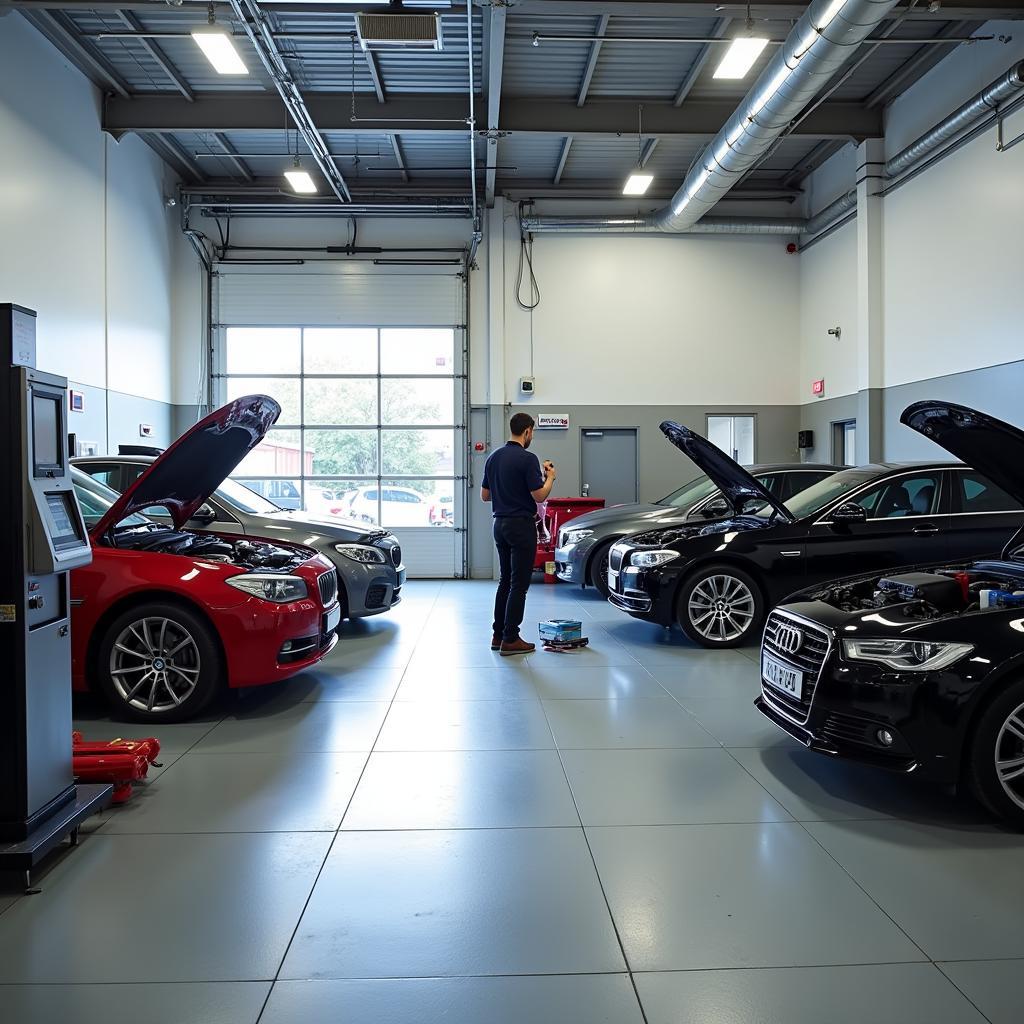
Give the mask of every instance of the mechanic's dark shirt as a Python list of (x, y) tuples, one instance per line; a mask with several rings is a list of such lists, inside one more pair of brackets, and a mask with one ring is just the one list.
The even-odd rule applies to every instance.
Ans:
[(490, 491), (494, 518), (509, 517), (529, 517), (532, 521), (536, 516), (536, 502), (531, 492), (543, 487), (545, 480), (538, 458), (517, 442), (509, 441), (502, 447), (495, 450), (488, 458), (485, 465), (482, 487)]

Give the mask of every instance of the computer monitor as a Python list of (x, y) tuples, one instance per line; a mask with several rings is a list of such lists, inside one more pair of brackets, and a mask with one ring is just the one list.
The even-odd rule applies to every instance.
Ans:
[(32, 388), (30, 393), (31, 399), (31, 413), (33, 460), (33, 474), (34, 478), (63, 476), (65, 466), (63, 408), (64, 395), (47, 390)]

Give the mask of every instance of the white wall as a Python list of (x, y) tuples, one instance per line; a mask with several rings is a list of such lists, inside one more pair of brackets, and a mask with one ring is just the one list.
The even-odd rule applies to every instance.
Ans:
[[(1024, 144), (998, 154), (994, 128), (885, 197), (883, 204), (883, 339), (882, 386), (888, 388), (1024, 359), (1024, 301), (1021, 296), (1019, 242), (1024, 222)], [(826, 377), (827, 398), (857, 393), (857, 301), (856, 226), (850, 223), (800, 256), (800, 401), (806, 405), (816, 401), (808, 392), (811, 378)], [(962, 46), (894, 102), (886, 113), (886, 156), (891, 157), (1024, 56), (1024, 42), (1017, 23), (989, 23), (976, 34), (1014, 35), (1010, 44), (995, 42)], [(848, 146), (809, 179), (810, 207), (815, 211), (853, 184), (853, 152)], [(1024, 131), (1024, 110), (1005, 121), (1007, 139)], [(838, 345), (823, 332), (838, 323), (844, 330)]]
[[(514, 218), (505, 217), (503, 315), (491, 322), (503, 328), (501, 337), (491, 337), (491, 346), (503, 344), (503, 393), (490, 398), (495, 403), (519, 401), (518, 378), (531, 375), (531, 318), (533, 346), (532, 373), (537, 379), (537, 400), (543, 404), (640, 405), (792, 404), (797, 400), (793, 369), (797, 359), (798, 261), (785, 252), (785, 238), (537, 235), (532, 258), (542, 298), (532, 315), (516, 305), (520, 234)], [(521, 287), (524, 299), (529, 297), (528, 276)]]
[[(75, 383), (164, 404), (171, 402), (172, 257), (178, 234), (175, 211), (166, 210), (162, 197), (174, 194), (173, 173), (134, 135), (117, 143), (100, 131), (100, 92), (17, 13), (0, 14), (0, 136), (4, 158), (0, 163), (0, 282), (3, 298), (38, 310), (38, 368), (65, 375)], [(88, 430), (108, 434), (108, 416), (93, 406), (109, 402), (106, 394), (87, 391)], [(166, 443), (171, 418), (156, 408), (143, 409), (162, 435), (155, 438)], [(114, 445), (133, 429), (111, 415), (109, 423), (118, 423)], [(88, 437), (103, 444), (106, 436)], [(70, 428), (82, 426), (73, 416)]]

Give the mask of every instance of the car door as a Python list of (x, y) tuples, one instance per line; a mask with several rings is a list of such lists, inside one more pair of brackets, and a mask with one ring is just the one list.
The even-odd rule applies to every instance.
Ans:
[[(939, 469), (925, 469), (889, 475), (831, 507), (809, 527), (805, 549), (805, 571), (808, 584), (825, 580), (911, 564), (945, 560), (948, 556), (948, 528), (949, 474)], [(841, 522), (831, 517), (835, 509), (842, 504), (855, 504), (865, 511), (864, 522)]]
[(974, 469), (951, 470), (951, 512), (948, 534), (949, 556), (951, 560), (968, 559), (999, 554), (1006, 543), (1021, 525), (1022, 506), (1018, 501)]

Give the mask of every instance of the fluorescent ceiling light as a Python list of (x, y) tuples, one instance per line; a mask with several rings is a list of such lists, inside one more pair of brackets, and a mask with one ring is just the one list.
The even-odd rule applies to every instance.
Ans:
[(190, 32), (193, 38), (217, 72), (223, 75), (248, 75), (248, 70), (238, 53), (228, 33), (223, 29), (216, 26), (206, 26), (199, 28), (195, 28)]
[(628, 196), (641, 196), (645, 194), (655, 178), (652, 174), (645, 173), (635, 169), (627, 178), (621, 194)]
[(294, 192), (302, 194), (313, 194), (317, 192), (317, 188), (313, 180), (308, 172), (300, 167), (295, 167), (285, 170), (284, 175)]
[(733, 39), (713, 75), (714, 79), (742, 79), (748, 74), (769, 41), (766, 37), (741, 36)]

